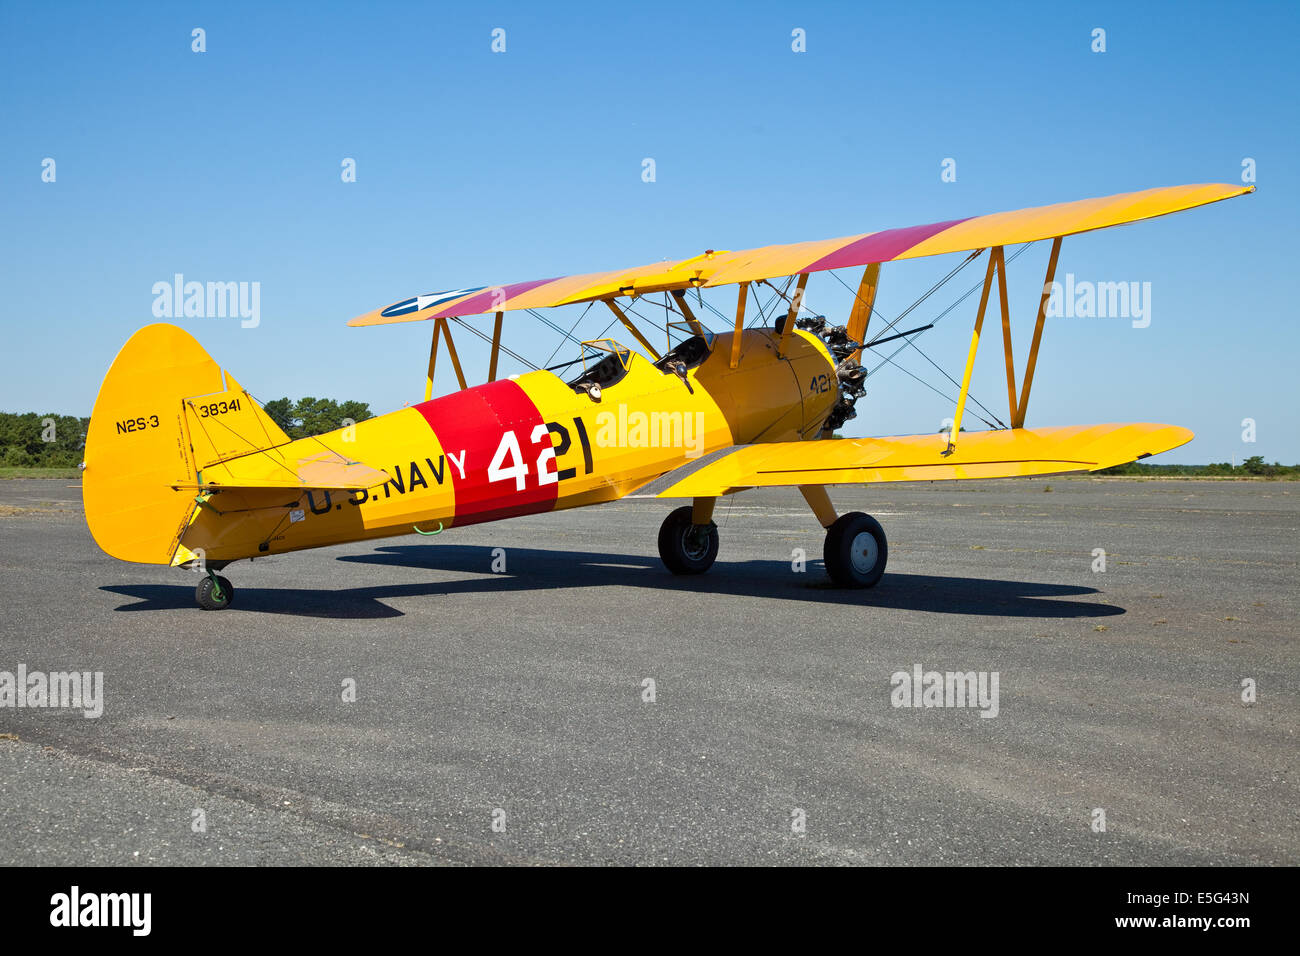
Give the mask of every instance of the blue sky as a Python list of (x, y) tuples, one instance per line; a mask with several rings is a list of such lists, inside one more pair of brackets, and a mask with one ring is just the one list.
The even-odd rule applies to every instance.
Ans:
[[(361, 399), (381, 413), (421, 399), (430, 325), (348, 329), (348, 318), (417, 293), (629, 266), (703, 251), (836, 236), (1164, 185), (1241, 181), (1243, 158), (1256, 160), (1258, 193), (1194, 211), (1065, 240), (1059, 270), (1080, 280), (1151, 282), (1151, 325), (1137, 330), (1127, 318), (1060, 318), (1047, 326), (1028, 424), (1158, 420), (1192, 427), (1198, 440), (1160, 460), (1193, 462), (1262, 456), (1300, 462), (1295, 361), (1300, 345), (1290, 293), (1297, 215), (1297, 8), (1290, 4), (869, 5), (854, 3), (495, 5), (373, 4), (79, 4), (7, 2), (0, 6), (0, 269), (0, 409), (85, 414), (119, 345), (153, 318), (153, 285), (181, 272), (188, 280), (260, 282), (261, 324), (247, 330), (234, 318), (178, 319), (258, 398), (311, 395)], [(889, 367), (873, 378), (848, 435), (936, 431), (950, 404)], [(878, 306), (891, 319), (961, 258), (948, 257), (885, 265)], [(1041, 243), (1012, 264), (1012, 311), (1022, 363), (1048, 249)], [(958, 378), (976, 303), (970, 299), (917, 343)], [(550, 355), (559, 336), (524, 314), (508, 315), (508, 344), (538, 362)], [(985, 350), (972, 391), (1004, 419), (1006, 398), (998, 350)], [(851, 296), (825, 274), (811, 277), (807, 303), (842, 322)], [(923, 325), (980, 277), (973, 266), (913, 315)], [(948, 393), (956, 392), (915, 352), (898, 360)], [(463, 340), (470, 367), (483, 375), (487, 347)], [(341, 182), (342, 159), (356, 159), (357, 182)], [(1106, 29), (1106, 53), (1092, 53), (1092, 30)], [(492, 29), (505, 29), (506, 53), (492, 53)], [(191, 51), (193, 28), (206, 30), (206, 53)], [(1242, 419), (1257, 422), (1257, 442), (1242, 442)], [(956, 160), (956, 182), (940, 181), (943, 159)], [(806, 30), (806, 53), (791, 51), (793, 29)], [(721, 289), (710, 300), (727, 312), (735, 291)], [(41, 182), (44, 158), (55, 159), (56, 182)], [(645, 157), (656, 160), (656, 182), (641, 181)], [(594, 337), (605, 318), (577, 330)]]

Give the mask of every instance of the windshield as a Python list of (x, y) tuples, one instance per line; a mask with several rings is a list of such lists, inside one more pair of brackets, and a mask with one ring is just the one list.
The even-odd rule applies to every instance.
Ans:
[(567, 382), (570, 387), (581, 390), (590, 385), (596, 385), (603, 388), (615, 384), (623, 378), (633, 359), (634, 352), (611, 338), (582, 342), (582, 351), (579, 358), (552, 369), (560, 369), (581, 363), (582, 371), (577, 377)]
[(696, 368), (706, 360), (711, 353), (716, 335), (698, 323), (670, 323), (670, 329), (689, 335), (653, 364), (663, 372), (676, 371), (675, 366), (680, 367), (682, 371)]

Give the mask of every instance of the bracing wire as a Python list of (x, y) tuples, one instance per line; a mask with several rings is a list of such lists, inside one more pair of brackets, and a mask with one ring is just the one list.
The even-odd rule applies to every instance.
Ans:
[[(912, 339), (908, 338), (892, 352), (868, 372), (868, 379), (886, 364), (892, 364), (897, 368), (903, 368), (893, 361), (894, 357), (910, 345), (953, 384), (960, 388), (960, 384), (950, 375), (936, 363), (922, 350), (915, 343)], [(954, 310), (963, 302), (976, 292), (983, 288), (983, 279), (972, 286), (947, 308), (936, 317), (930, 325), (935, 325)], [(998, 417), (972, 394), (968, 392), (968, 396), (972, 402), (996, 420), (1003, 429), (1007, 427)], [(1009, 256), (1006, 261), (1008, 265), (1030, 247), (1033, 243), (1026, 243)], [(954, 275), (958, 269), (949, 275)], [(967, 262), (972, 261), (968, 258)], [(927, 291), (926, 296), (930, 295)]]
[(575, 339), (570, 333), (550, 320), (535, 309), (524, 309), (536, 319), (546, 325), (553, 330), (560, 333), (562, 337), (561, 345), (565, 341), (572, 341), (576, 344), (581, 345), (580, 340)]
[[(574, 339), (572, 333), (590, 310), (594, 304), (594, 300), (588, 303), (587, 307), (582, 312), (566, 334), (567, 339)], [(544, 364), (546, 366), (550, 366), (551, 361), (563, 346), (563, 340), (552, 352)]]
[[(458, 317), (447, 317), (491, 345), (493, 338)], [(498, 344), (499, 351), (503, 352), (530, 369), (537, 370), (537, 366), (505, 346)]]

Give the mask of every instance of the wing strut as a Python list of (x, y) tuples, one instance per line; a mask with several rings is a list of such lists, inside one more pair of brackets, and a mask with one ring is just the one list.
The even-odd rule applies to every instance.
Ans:
[(788, 339), (794, 326), (796, 317), (800, 309), (809, 274), (805, 272), (799, 275), (796, 290), (790, 301), (788, 313), (782, 326), (781, 335), (777, 350), (778, 357), (784, 357)]
[(448, 352), (461, 390), (465, 390), (468, 386), (451, 333), (450, 327), (446, 318), (439, 317), (434, 323), (434, 327), (431, 339), (431, 346), (425, 386), (425, 401), (432, 400), (434, 376), (440, 336), (445, 336)]
[(990, 253), (971, 341), (955, 411), (945, 455), (951, 455), (956, 449), (956, 441), (959, 434), (980, 337), (982, 326), (991, 289), (992, 280), (997, 260), (996, 254)]
[(1020, 397), (1017, 401), (1014, 364), (1011, 336), (1004, 247), (1000, 245), (991, 248), (982, 291), (947, 448), (944, 454), (951, 455), (955, 449), (959, 435), (984, 318), (991, 292), (993, 275), (997, 272), (998, 282), (999, 306), (1001, 313), (1009, 411), (1013, 430), (1023, 427), (1046, 316), (1046, 307), (1050, 297), (1063, 237), (1056, 237), (1053, 242), (1038, 308), (1034, 333), (1024, 375)]
[(424, 401), (432, 400), (433, 387), (435, 370), (440, 334), (443, 323), (441, 319), (434, 321), (427, 371)]
[(499, 310), (495, 315), (495, 320), (489, 364), (488, 381), (493, 383), (496, 379), (496, 375), (499, 355), (501, 345), (502, 327), (504, 312)]
[(1057, 263), (1062, 241), (1062, 237), (1056, 237), (1053, 242), (1049, 262), (1039, 305), (1034, 333), (1024, 375), (1020, 399), (1015, 411), (1012, 423), (1013, 428), (1023, 427), (1044, 324), (1046, 307), (1050, 297)]
[(606, 304), (623, 325), (652, 357), (652, 361), (658, 361), (661, 357), (659, 353), (650, 343), (641, 332), (631, 321), (612, 298), (604, 300)]
[(991, 259), (995, 260), (998, 279), (999, 301), (1002, 320), (1002, 326), (1009, 412), (1009, 418), (1014, 423), (1017, 414), (1014, 365), (1010, 327), (1010, 317), (1006, 276), (1006, 265), (1004, 247), (999, 245), (992, 250)]
[[(846, 327), (846, 334), (851, 341), (865, 343), (867, 339), (865, 335), (874, 307), (874, 303), (878, 289), (881, 263), (870, 263), (865, 270)], [(862, 348), (860, 347), (848, 356), (848, 361), (859, 361), (862, 353)]]
[(672, 293), (680, 310), (689, 326), (696, 335), (703, 335), (705, 330), (689, 306), (686, 299), (686, 294), (684, 290), (673, 290)]
[(738, 299), (730, 360), (730, 369), (736, 369), (739, 363), (741, 344), (743, 335), (747, 297), (750, 283), (748, 281), (739, 283)]

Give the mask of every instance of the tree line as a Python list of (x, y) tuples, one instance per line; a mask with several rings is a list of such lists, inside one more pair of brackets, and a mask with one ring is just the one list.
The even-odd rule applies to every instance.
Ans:
[(1096, 474), (1105, 475), (1167, 477), (1242, 477), (1295, 478), (1300, 476), (1300, 465), (1287, 466), (1277, 462), (1269, 465), (1262, 456), (1250, 456), (1240, 463), (1235, 464), (1229, 462), (1213, 463), (1206, 465), (1153, 464), (1133, 462), (1102, 470)]
[[(83, 459), (85, 437), (90, 418), (53, 414), (0, 412), (0, 466), (39, 467), (76, 467)], [(294, 400), (284, 397), (266, 403), (263, 407), (268, 416), (292, 439), (315, 436), (374, 417), (367, 403), (310, 397)], [(1103, 470), (1100, 475), (1166, 477), (1233, 477), (1300, 478), (1300, 465), (1268, 464), (1262, 456), (1251, 456), (1235, 466), (1228, 462), (1194, 465), (1130, 463)]]
[[(0, 412), (0, 466), (74, 468), (83, 460), (85, 439), (90, 418), (34, 412), (21, 413)], [(268, 416), (293, 440), (321, 434), (374, 417), (367, 403), (308, 397), (295, 401), (285, 397), (266, 403), (263, 407)]]

